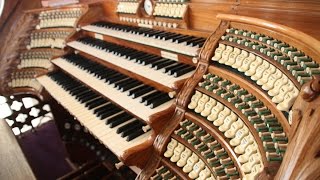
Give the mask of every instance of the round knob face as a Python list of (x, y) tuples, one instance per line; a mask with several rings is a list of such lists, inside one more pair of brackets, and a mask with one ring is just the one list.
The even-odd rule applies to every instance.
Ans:
[(153, 8), (153, 4), (152, 4), (151, 0), (145, 0), (144, 3), (144, 8), (145, 12), (149, 15), (152, 15)]

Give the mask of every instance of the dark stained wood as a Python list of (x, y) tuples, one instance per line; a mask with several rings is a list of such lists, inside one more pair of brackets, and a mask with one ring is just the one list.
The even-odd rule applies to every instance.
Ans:
[(156, 135), (154, 132), (148, 139), (145, 143), (144, 141), (143, 143), (131, 148), (126, 150), (119, 158), (125, 165), (130, 166), (136, 166), (141, 169), (143, 169), (146, 165), (149, 159), (149, 158), (153, 158), (149, 155), (151, 155), (152, 149), (152, 145), (154, 141)]
[(8, 125), (4, 119), (0, 119), (0, 132), (1, 136), (0, 141), (0, 167), (1, 165), (0, 174), (0, 179), (28, 179), (33, 180), (31, 179), (36, 179), (33, 173), (31, 168), (28, 163), (10, 127)]
[(304, 100), (308, 102), (312, 101), (317, 98), (320, 92), (320, 77), (319, 75), (317, 76), (313, 76), (313, 78), (311, 82), (310, 81), (310, 85), (305, 87), (302, 92), (302, 96)]
[(158, 166), (159, 168), (159, 164), (161, 160), (161, 157), (156, 155), (154, 151), (152, 151), (152, 155), (150, 156), (153, 158), (149, 158), (149, 159), (145, 167), (146, 170), (140, 172), (136, 178), (137, 180), (141, 180), (148, 179), (154, 174), (154, 168), (155, 170)]
[(12, 14), (13, 12), (14, 14), (15, 9), (18, 5), (19, 4), (19, 0), (11, 0), (9, 1), (3, 1), (5, 2), (4, 4), (3, 11), (1, 15), (0, 22), (0, 30), (1, 32), (4, 27), (3, 27)]

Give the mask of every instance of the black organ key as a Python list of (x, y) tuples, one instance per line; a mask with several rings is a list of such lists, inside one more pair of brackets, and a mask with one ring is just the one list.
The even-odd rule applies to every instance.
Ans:
[(106, 84), (107, 83), (108, 84), (112, 84), (119, 81), (124, 79), (125, 77), (126, 79), (126, 76), (122, 74), (118, 74), (110, 78), (107, 78)]
[(107, 109), (111, 106), (113, 105), (110, 103), (108, 103), (96, 109), (94, 109), (94, 114), (97, 114), (99, 116), (102, 111), (103, 113), (103, 111), (106, 107)]
[(134, 61), (140, 64), (146, 60), (152, 58), (157, 57), (155, 55), (151, 54), (145, 54), (147, 55), (140, 57), (142, 58), (138, 58)]
[(146, 87), (133, 92), (131, 96), (131, 97), (135, 99), (136, 98), (141, 96), (149, 92), (154, 91), (154, 88), (149, 86)]
[(120, 134), (129, 128), (133, 126), (135, 126), (135, 125), (140, 123), (138, 119), (137, 121), (136, 119), (122, 126), (117, 129), (116, 133)]
[(121, 92), (123, 92), (138, 86), (142, 85), (143, 84), (139, 81), (134, 81), (136, 82), (131, 82), (133, 83), (123, 85), (120, 89)]
[(134, 60), (135, 61), (137, 59), (145, 57), (147, 53), (143, 52), (137, 52), (137, 53), (129, 57), (130, 60)]
[(149, 98), (146, 99), (144, 103), (146, 106), (150, 105), (154, 100), (158, 99), (158, 98), (166, 95), (166, 93), (164, 93), (160, 92), (160, 93), (154, 95)]
[(178, 39), (174, 42), (179, 43), (185, 43), (186, 44), (188, 40), (190, 40), (194, 38), (195, 37), (190, 36), (186, 36), (183, 38)]
[(121, 80), (114, 83), (114, 87), (118, 89), (119, 89), (121, 85), (128, 83), (132, 82), (130, 81), (134, 81), (136, 80), (129, 77), (126, 77), (122, 79)]
[(177, 63), (174, 61), (166, 61), (166, 62), (159, 64), (154, 67), (157, 71), (158, 70), (171, 65)]
[[(167, 73), (171, 74), (171, 71), (175, 71), (173, 70), (181, 68), (188, 66), (189, 65), (184, 64), (180, 64), (176, 63), (177, 64), (174, 64), (171, 66), (164, 68), (165, 73)], [(173, 76), (173, 73), (172, 74)]]
[(191, 36), (182, 35), (180, 36), (179, 36), (175, 38), (173, 38), (173, 42), (176, 43), (180, 43), (184, 41), (185, 39), (190, 37)]
[[(99, 98), (92, 101), (86, 103), (85, 106), (86, 108), (87, 106), (90, 110), (90, 106), (91, 107), (97, 104), (97, 106), (99, 106), (99, 102), (100, 103), (106, 103), (106, 100), (104, 98), (100, 97)], [(101, 105), (103, 104), (100, 104)]]
[(167, 36), (163, 37), (163, 40), (167, 40), (165, 41), (170, 40), (172, 41), (172, 38), (178, 37), (181, 35), (173, 33)]
[(178, 70), (174, 72), (174, 77), (178, 77), (190, 72), (194, 70), (195, 68), (191, 66), (181, 69)]
[(165, 94), (167, 95), (161, 96), (161, 97), (156, 99), (151, 103), (150, 108), (152, 109), (157, 107), (170, 100), (171, 98), (170, 99), (169, 95)]
[(156, 56), (145, 60), (140, 64), (144, 65), (148, 65), (162, 60), (163, 58)]
[(159, 64), (171, 61), (171, 60), (163, 58), (161, 59), (160, 60), (156, 62), (152, 62), (151, 64), (151, 68), (154, 68)]
[(133, 116), (125, 112), (120, 115), (122, 116), (119, 116), (119, 115), (107, 120), (106, 124), (110, 124), (108, 125), (112, 128), (117, 126), (133, 118)]
[(144, 129), (138, 129), (138, 130), (132, 133), (127, 136), (126, 141), (130, 141), (140, 136), (145, 133), (143, 130)]
[(153, 98), (151, 97), (156, 96), (162, 93), (163, 92), (156, 91), (154, 92), (150, 92), (152, 93), (143, 96), (140, 100), (141, 103), (143, 103), (147, 101), (147, 100)]
[(83, 103), (89, 101), (91, 99), (98, 97), (99, 95), (94, 93), (94, 94), (89, 95), (81, 99), (80, 102)]
[(127, 128), (123, 131), (122, 130), (121, 137), (125, 137), (134, 132), (137, 131), (137, 130), (143, 128), (141, 127), (145, 125), (143, 123), (139, 121), (138, 123)]
[(108, 103), (110, 102), (104, 99), (102, 100), (104, 101), (99, 101), (88, 106), (89, 111), (90, 110), (98, 107), (107, 103)]
[(101, 121), (102, 120), (108, 117), (121, 111), (123, 110), (117, 107), (115, 107), (111, 109), (111, 110), (103, 112), (100, 117)]
[(173, 75), (174, 75), (175, 72), (182, 69), (189, 67), (191, 67), (189, 65), (185, 64), (180, 64), (178, 65), (174, 66), (176, 67), (170, 68), (170, 71), (169, 69), (168, 74)]

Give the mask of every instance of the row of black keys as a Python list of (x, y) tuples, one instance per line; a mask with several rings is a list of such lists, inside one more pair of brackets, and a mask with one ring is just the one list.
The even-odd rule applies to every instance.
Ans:
[(206, 39), (204, 38), (186, 35), (179, 34), (170, 32), (167, 32), (159, 30), (149, 29), (151, 28), (137, 27), (124, 25), (107, 22), (103, 22), (99, 21), (101, 22), (96, 22), (92, 24), (94, 26), (101, 27), (118, 31), (120, 31), (133, 34), (140, 35), (147, 37), (156, 39), (163, 40), (179, 44), (183, 43), (188, 46), (195, 47), (202, 47)]
[[(65, 74), (61, 72), (57, 72), (49, 75), (52, 80), (53, 80), (78, 101), (90, 110), (93, 110), (94, 114), (101, 120), (106, 120), (106, 124), (111, 128), (117, 127), (117, 133), (121, 135), (121, 137), (126, 137), (126, 141), (129, 141), (145, 133), (141, 128), (146, 125), (145, 123), (129, 114), (120, 108), (116, 106), (106, 99), (88, 88), (80, 83), (81, 82), (76, 81)], [(132, 119), (134, 119), (133, 121), (123, 126), (118, 126)]]
[(88, 45), (100, 50), (102, 50), (108, 53), (111, 53), (117, 56), (122, 57), (130, 61), (134, 61), (136, 63), (146, 66), (148, 66), (156, 70), (162, 70), (164, 74), (165, 73), (172, 76), (177, 77), (181, 76), (194, 70), (196, 68), (195, 67), (172, 60), (163, 58), (159, 56), (143, 52), (130, 48), (106, 42), (105, 41), (89, 37), (86, 37), (76, 40), (86, 45)]
[(153, 109), (167, 102), (171, 99), (167, 93), (156, 90), (152, 87), (144, 84), (140, 81), (129, 77), (114, 70), (107, 68), (80, 55), (73, 54), (69, 54), (64, 56), (65, 60), (73, 64), (79, 68), (87, 72), (88, 73), (93, 74), (96, 78), (101, 80), (105, 82), (105, 83), (109, 85), (113, 85), (118, 90), (122, 92), (126, 92), (126, 94), (134, 99), (140, 97), (140, 103), (144, 103), (145, 106), (148, 106)]

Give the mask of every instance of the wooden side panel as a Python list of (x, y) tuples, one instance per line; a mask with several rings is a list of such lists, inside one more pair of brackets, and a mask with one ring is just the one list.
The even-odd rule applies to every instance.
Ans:
[(319, 27), (320, 11), (319, 12), (320, 6), (320, 1), (284, 1), (286, 0), (278, 1), (271, 1), (265, 2), (254, 0), (247, 0), (245, 1), (241, 1), (240, 5), (235, 7), (235, 14), (240, 15), (254, 17), (270, 21), (291, 27), (298, 30), (302, 31), (320, 40), (320, 35), (318, 32)]

